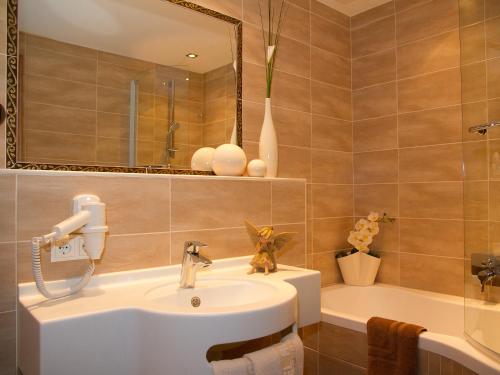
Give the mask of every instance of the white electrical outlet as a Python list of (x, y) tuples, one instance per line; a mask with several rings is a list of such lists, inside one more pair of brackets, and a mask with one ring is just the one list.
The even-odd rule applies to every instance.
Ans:
[(84, 242), (83, 237), (78, 235), (76, 236), (68, 236), (54, 242), (51, 248), (51, 262), (57, 262), (74, 260), (83, 259), (87, 258), (85, 251), (83, 250)]

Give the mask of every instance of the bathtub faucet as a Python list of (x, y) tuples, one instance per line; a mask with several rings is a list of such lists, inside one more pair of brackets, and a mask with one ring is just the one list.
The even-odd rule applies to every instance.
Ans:
[(481, 292), (483, 293), (486, 285), (494, 280), (500, 273), (500, 264), (494, 256), (489, 256), (485, 261), (481, 263), (481, 268), (484, 269), (478, 272), (477, 276), (481, 283)]

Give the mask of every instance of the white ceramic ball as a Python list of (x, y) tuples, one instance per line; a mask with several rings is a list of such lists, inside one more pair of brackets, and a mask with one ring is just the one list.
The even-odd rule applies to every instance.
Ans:
[(193, 155), (191, 161), (191, 169), (197, 171), (212, 171), (212, 162), (215, 149), (211, 147), (204, 147), (197, 150)]
[(248, 176), (253, 177), (264, 177), (266, 173), (267, 168), (266, 164), (263, 160), (259, 159), (254, 159), (248, 163), (247, 170)]
[(224, 144), (218, 147), (217, 147), (213, 155), (212, 168), (216, 175), (225, 176), (241, 176), (245, 172), (247, 161), (245, 153), (239, 146), (232, 144)]

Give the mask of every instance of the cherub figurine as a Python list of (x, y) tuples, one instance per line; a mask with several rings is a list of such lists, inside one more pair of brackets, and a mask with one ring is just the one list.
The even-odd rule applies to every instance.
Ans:
[(252, 274), (256, 272), (264, 272), (266, 276), (271, 272), (277, 272), (277, 267), (276, 259), (274, 253), (284, 247), (286, 243), (292, 239), (294, 233), (287, 233), (287, 232), (276, 235), (274, 235), (273, 227), (264, 227), (259, 229), (249, 222), (244, 221), (251, 239), (255, 246), (257, 251), (250, 263), (252, 268), (247, 274)]

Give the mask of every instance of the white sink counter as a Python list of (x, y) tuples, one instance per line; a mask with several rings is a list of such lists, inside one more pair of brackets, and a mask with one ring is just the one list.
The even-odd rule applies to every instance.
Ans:
[[(204, 290), (218, 283), (232, 286), (225, 293), (234, 296), (216, 296), (216, 302), (204, 304), (204, 296), (198, 309), (180, 299), (179, 306), (163, 302), (168, 300), (157, 297), (162, 290), (178, 290), (174, 287), (179, 280), (180, 265), (107, 274), (94, 276), (88, 286), (76, 295), (58, 300), (47, 300), (37, 292), (34, 283), (19, 284), (20, 320), (20, 367), (25, 375), (55, 375), (71, 373), (75, 375), (92, 373), (129, 375), (142, 374), (158, 374), (163, 365), (176, 370), (176, 375), (191, 374), (210, 374), (204, 354), (212, 345), (246, 340), (268, 335), (294, 324), (299, 327), (318, 322), (320, 318), (320, 272), (288, 266), (279, 266), (279, 272), (266, 275), (259, 273), (248, 275), (250, 256), (215, 261), (211, 268), (198, 272), (197, 288), (177, 291), (190, 298), (198, 293), (203, 296)], [(48, 282), (48, 289), (56, 290), (71, 284), (75, 280)]]

